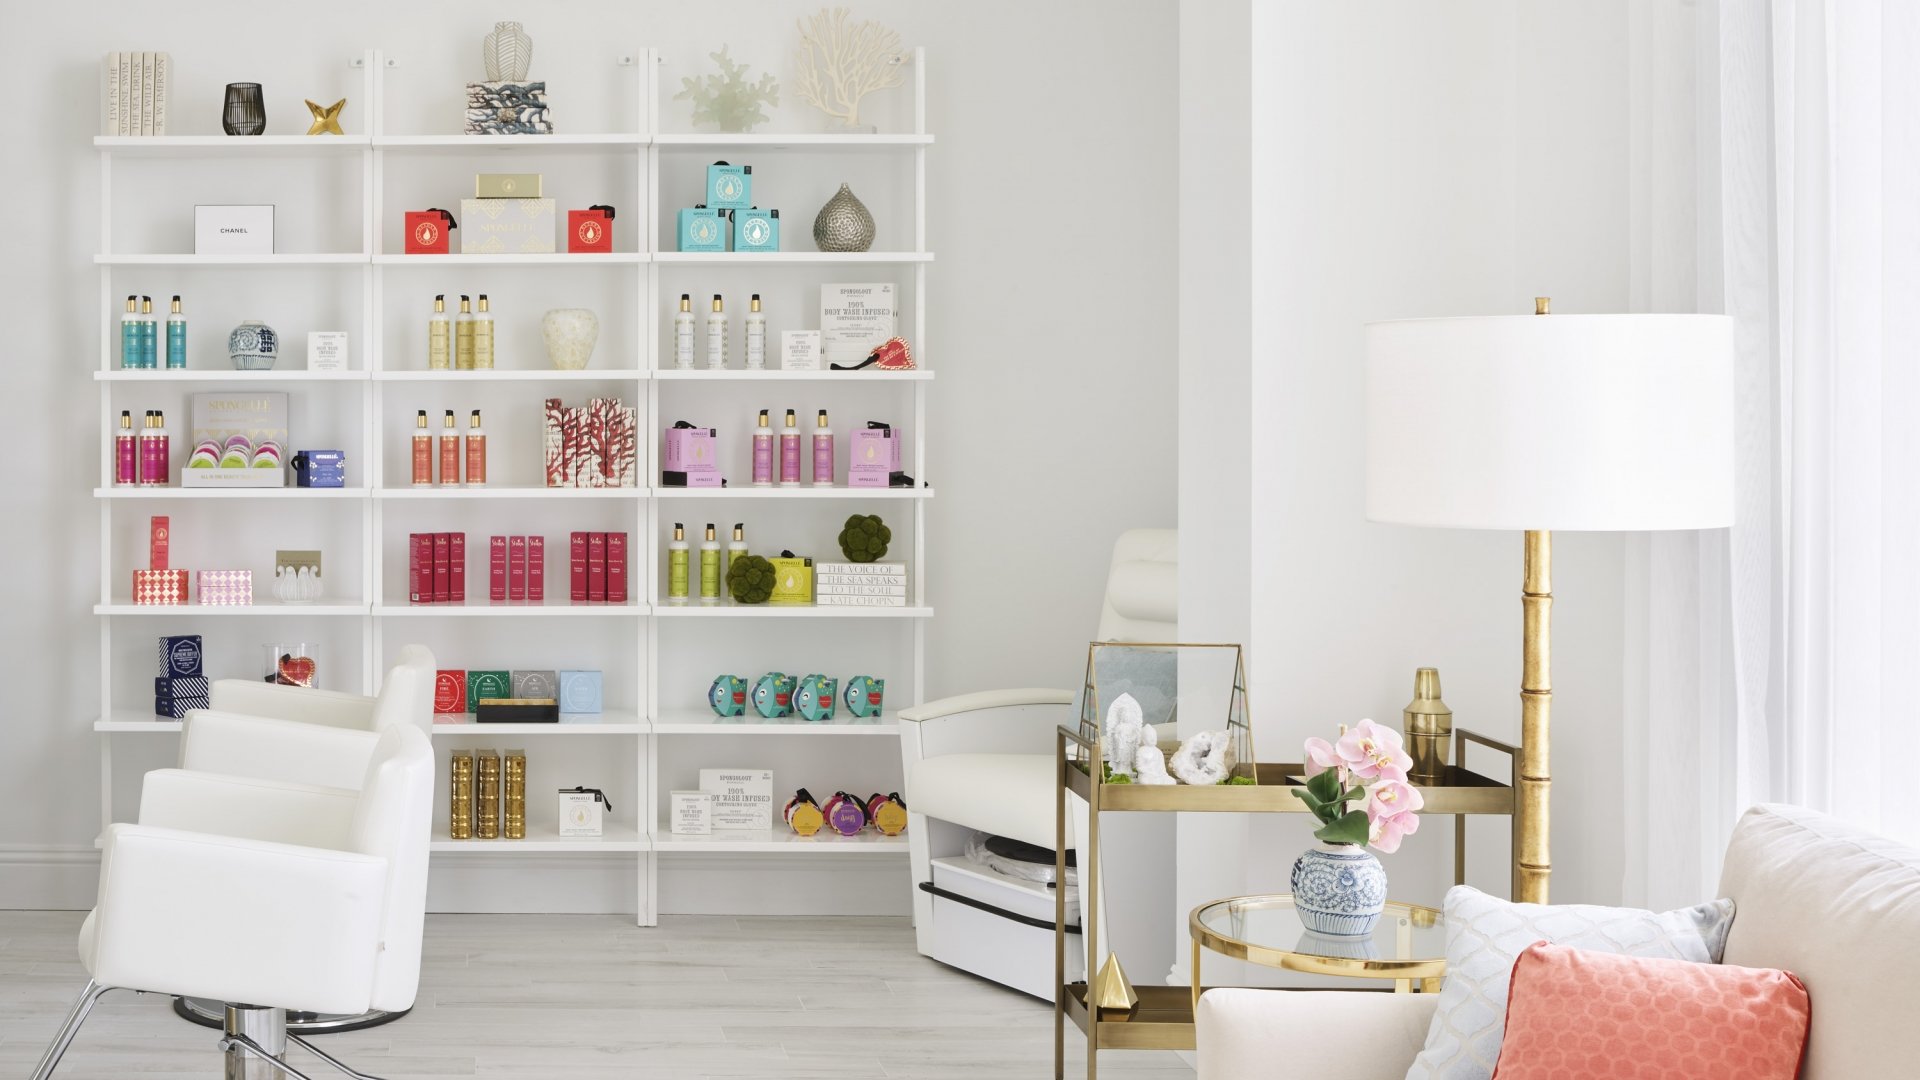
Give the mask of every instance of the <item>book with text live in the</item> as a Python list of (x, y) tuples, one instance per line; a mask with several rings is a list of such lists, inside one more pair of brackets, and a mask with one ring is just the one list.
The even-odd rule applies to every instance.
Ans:
[(168, 52), (108, 52), (103, 58), (101, 70), (101, 135), (166, 135), (172, 61)]

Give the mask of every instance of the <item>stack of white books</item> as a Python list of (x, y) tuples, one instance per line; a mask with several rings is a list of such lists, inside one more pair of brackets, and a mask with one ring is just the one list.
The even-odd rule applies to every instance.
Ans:
[(109, 52), (102, 61), (102, 135), (165, 135), (171, 68), (170, 54), (163, 52)]
[(907, 600), (906, 566), (898, 563), (816, 562), (814, 569), (815, 602), (817, 606), (881, 607), (905, 607)]

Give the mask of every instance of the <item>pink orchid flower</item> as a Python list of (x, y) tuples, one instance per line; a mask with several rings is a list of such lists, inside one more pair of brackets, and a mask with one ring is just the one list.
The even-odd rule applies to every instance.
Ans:
[(1419, 826), (1420, 816), (1412, 811), (1373, 819), (1369, 829), (1369, 844), (1382, 853), (1391, 854), (1397, 851), (1403, 838), (1416, 832)]
[(1341, 768), (1344, 764), (1342, 759), (1331, 744), (1325, 740), (1317, 737), (1311, 737), (1305, 740), (1305, 775), (1310, 778), (1330, 768)]
[(1371, 821), (1416, 812), (1424, 806), (1424, 800), (1420, 791), (1398, 778), (1380, 780), (1369, 791), (1367, 810)]
[(1370, 719), (1363, 719), (1339, 739), (1335, 749), (1353, 775), (1366, 779), (1378, 778), (1384, 769), (1390, 769), (1402, 778), (1411, 766), (1411, 757), (1404, 751), (1398, 732), (1375, 723)]

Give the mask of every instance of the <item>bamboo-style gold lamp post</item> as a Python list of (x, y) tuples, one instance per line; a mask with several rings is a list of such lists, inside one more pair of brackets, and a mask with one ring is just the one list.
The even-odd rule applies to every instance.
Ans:
[(1521, 750), (1515, 768), (1513, 899), (1545, 903), (1551, 866), (1549, 836), (1552, 576), (1551, 531), (1645, 531), (1719, 528), (1733, 521), (1733, 321), (1725, 316), (1668, 314), (1550, 315), (1548, 300), (1538, 298), (1534, 315), (1424, 319), (1369, 324), (1366, 328), (1367, 516), (1372, 521), (1440, 527), (1517, 530), (1524, 534)]

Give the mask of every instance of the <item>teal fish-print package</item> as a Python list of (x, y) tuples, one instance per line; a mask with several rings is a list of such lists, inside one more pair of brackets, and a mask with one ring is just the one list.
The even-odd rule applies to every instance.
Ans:
[(726, 210), (703, 207), (683, 208), (678, 211), (678, 250), (682, 252), (727, 252), (729, 227)]
[(778, 210), (753, 208), (729, 211), (735, 252), (776, 252), (780, 250), (779, 230), (780, 222)]
[(734, 165), (721, 161), (707, 166), (706, 205), (721, 210), (745, 209), (752, 205), (751, 194), (752, 166)]
[(821, 674), (810, 674), (800, 679), (794, 692), (793, 709), (799, 716), (808, 721), (826, 721), (834, 718), (838, 680)]

